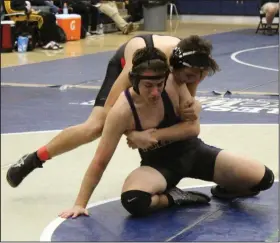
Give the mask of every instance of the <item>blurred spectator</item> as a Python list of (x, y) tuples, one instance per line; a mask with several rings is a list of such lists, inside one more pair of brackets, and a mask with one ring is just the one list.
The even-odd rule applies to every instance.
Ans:
[(40, 38), (40, 46), (44, 49), (52, 50), (63, 49), (56, 41), (60, 39), (60, 35), (59, 34), (55, 16), (51, 13), (45, 12), (41, 12), (33, 10), (30, 2), (23, 0), (1, 0), (4, 7), (5, 13), (10, 14), (17, 12), (18, 13), (22, 13), (25, 15), (10, 17), (10, 19), (16, 22), (19, 21), (25, 21), (36, 22), (39, 30)]
[[(103, 2), (100, 0), (69, 0), (65, 1), (65, 0), (62, 2), (67, 2), (68, 6), (72, 8), (74, 13), (80, 14), (82, 16), (83, 28), (84, 29), (88, 30), (89, 23), (91, 22), (91, 24), (92, 30), (96, 29), (97, 20), (98, 20), (98, 10), (106, 15), (112, 19), (115, 23), (117, 27), (121, 30), (123, 34), (128, 34), (133, 31), (133, 23), (129, 23), (124, 20), (120, 14), (117, 7), (115, 2), (113, 1), (109, 1)], [(91, 20), (90, 18), (89, 20), (90, 16), (91, 14)]]
[(268, 35), (272, 35), (273, 33), (271, 26), (272, 23), (275, 16), (275, 15), (279, 13), (279, 0), (261, 0), (261, 11), (266, 14), (267, 30), (268, 28), (267, 33)]

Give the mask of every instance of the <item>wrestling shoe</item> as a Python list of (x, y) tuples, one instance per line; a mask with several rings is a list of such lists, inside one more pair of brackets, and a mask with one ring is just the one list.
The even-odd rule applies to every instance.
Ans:
[(40, 161), (35, 151), (34, 153), (26, 155), (23, 156), (18, 162), (14, 164), (8, 169), (7, 173), (6, 178), (8, 182), (11, 187), (17, 187), (27, 175), (37, 168), (42, 168), (42, 163), (45, 161)]
[(210, 197), (205, 194), (199, 192), (191, 191), (184, 191), (176, 187), (174, 187), (167, 192), (173, 199), (175, 204), (178, 205), (186, 205), (203, 204), (207, 204), (211, 201)]

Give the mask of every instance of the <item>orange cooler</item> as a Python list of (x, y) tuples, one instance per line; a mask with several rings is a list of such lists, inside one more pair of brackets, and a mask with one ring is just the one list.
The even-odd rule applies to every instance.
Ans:
[(64, 31), (66, 35), (68, 41), (75, 40), (79, 40), (81, 35), (81, 16), (77, 14), (57, 14), (56, 17), (57, 23)]

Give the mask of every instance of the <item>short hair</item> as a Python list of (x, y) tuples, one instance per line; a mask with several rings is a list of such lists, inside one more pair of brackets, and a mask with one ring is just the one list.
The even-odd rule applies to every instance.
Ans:
[(132, 65), (133, 65), (132, 69), (133, 73), (137, 73), (140, 74), (148, 70), (155, 71), (153, 72), (160, 73), (165, 73), (169, 71), (169, 67), (166, 55), (163, 52), (156, 48), (145, 47), (140, 49), (139, 49), (134, 53), (132, 61)]
[(220, 70), (219, 66), (216, 62), (211, 56), (213, 48), (212, 43), (209, 41), (196, 35), (193, 35), (189, 37), (181, 40), (178, 44), (177, 47), (179, 47), (182, 52), (186, 52), (193, 51), (204, 53), (208, 55), (209, 57), (209, 67), (211, 74), (213, 74), (218, 71)]

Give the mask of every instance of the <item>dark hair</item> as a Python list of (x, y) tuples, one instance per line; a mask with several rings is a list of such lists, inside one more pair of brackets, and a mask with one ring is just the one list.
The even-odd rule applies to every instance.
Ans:
[(211, 70), (207, 70), (212, 74), (216, 73), (215, 72), (220, 70), (219, 66), (216, 62), (211, 56), (213, 48), (212, 43), (209, 41), (200, 37), (197, 35), (193, 35), (189, 37), (181, 40), (178, 44), (177, 47), (179, 47), (182, 52), (194, 51), (207, 54), (209, 57), (209, 69)]
[(139, 87), (139, 83), (142, 77), (143, 72), (147, 71), (149, 70), (154, 72), (158, 74), (157, 75), (149, 78), (156, 79), (163, 77), (165, 78), (164, 87), (165, 87), (168, 76), (170, 71), (166, 55), (161, 51), (156, 48), (152, 48), (147, 47), (139, 49), (134, 53), (132, 61), (133, 67), (132, 65), (132, 70), (129, 74), (129, 77), (133, 87), (134, 91), (138, 94), (140, 94)]
[(139, 49), (134, 53), (132, 61), (133, 66), (132, 68), (132, 72), (135, 73), (140, 74), (144, 72), (145, 71), (149, 70), (153, 71), (157, 73), (164, 73), (168, 71), (169, 67), (166, 55), (161, 51), (159, 49), (155, 48), (144, 47), (144, 48)]

